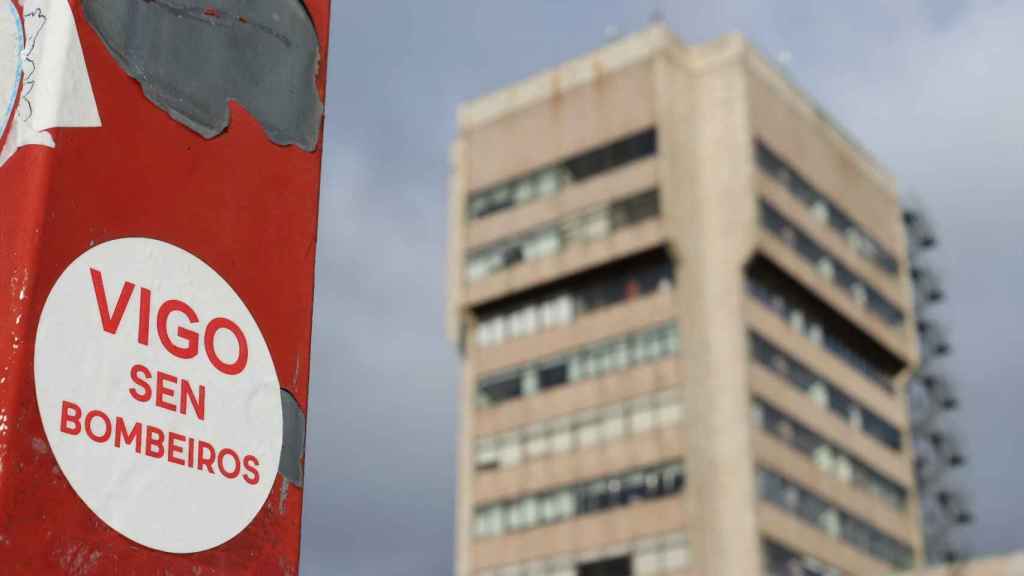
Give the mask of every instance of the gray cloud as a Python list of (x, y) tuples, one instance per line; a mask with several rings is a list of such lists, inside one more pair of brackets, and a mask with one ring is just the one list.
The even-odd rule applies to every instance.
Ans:
[[(324, 177), (322, 197), (302, 551), (304, 574), (425, 575), (451, 574), (458, 369), (454, 352), (443, 332), (448, 145), (455, 133), (455, 104), (597, 47), (608, 24), (633, 32), (646, 23), (653, 3), (598, 3), (576, 0), (556, 3), (401, 2), (334, 6)], [(943, 313), (953, 329), (957, 352), (949, 367), (961, 379), (965, 405), (960, 420), (970, 448), (971, 465), (964, 477), (972, 486), (980, 520), (971, 533), (977, 552), (992, 553), (1019, 547), (1024, 518), (1024, 463), (1014, 455), (1012, 439), (1024, 433), (1016, 406), (1024, 404), (1022, 338), (1015, 325), (1022, 316), (1016, 293), (1024, 277), (1016, 263), (1023, 252), (1016, 236), (1024, 223), (1024, 201), (1020, 194), (1024, 82), (1016, 74), (1016, 35), (1024, 7), (1007, 2), (952, 0), (891, 3), (877, 0), (852, 4), (727, 2), (700, 4), (666, 2), (670, 24), (686, 41), (703, 41), (735, 29), (744, 32), (770, 55), (789, 51), (791, 73), (894, 171), (903, 186), (918, 193), (932, 210), (944, 239), (940, 260), (952, 296)]]

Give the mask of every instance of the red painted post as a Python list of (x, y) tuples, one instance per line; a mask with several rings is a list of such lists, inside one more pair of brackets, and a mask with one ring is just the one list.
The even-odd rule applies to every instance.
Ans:
[[(313, 109), (314, 133), (293, 116), (277, 114), (256, 91), (269, 91), (265, 69), (281, 65), (283, 84), (303, 75), (280, 57), (303, 49), (295, 29), (279, 28), (278, 7), (287, 1), (243, 3), (255, 13), (232, 14), (224, 0), (0, 0), (0, 141), (10, 153), (0, 166), (0, 574), (297, 574), (302, 511), (301, 438), (305, 421), (290, 419), (286, 400), (282, 424), (249, 398), (239, 399), (238, 390), (280, 385), (306, 413), (321, 154), (321, 109)], [(237, 430), (215, 430), (229, 414), (243, 420), (251, 411), (278, 441), (254, 442), (252, 449), (265, 456), (282, 443), (280, 470), (297, 463), (298, 476), (264, 468), (269, 494), (248, 516), (245, 510), (229, 511), (226, 532), (189, 542), (181, 514), (142, 518), (139, 511), (155, 499), (186, 501), (181, 482), (162, 483), (165, 478), (196, 479), (196, 493), (233, 495), (250, 486), (224, 445), (212, 448), (221, 462), (198, 468), (187, 440), (173, 456), (171, 431), (247, 443)], [(163, 428), (159, 458), (128, 447), (114, 448), (115, 413)], [(324, 93), (330, 0), (304, 0), (319, 55), (308, 79), (321, 103)], [(48, 409), (43, 396), (76, 398), (84, 412), (92, 401), (111, 419), (109, 437), (101, 417), (77, 420), (85, 428), (77, 436), (55, 427), (61, 415)], [(63, 69), (54, 84), (44, 56), (67, 50), (64, 66), (75, 66), (76, 41), (67, 29), (59, 36), (63, 6), (70, 7), (88, 85), (68, 86), (74, 73)], [(189, 50), (159, 42), (217, 46), (222, 34), (249, 35), (261, 48), (188, 61)], [(230, 126), (220, 134), (202, 114), (207, 102), (187, 100), (198, 91), (203, 98), (230, 97)], [(195, 533), (221, 522), (222, 509), (204, 504), (188, 511)], [(116, 33), (146, 25), (142, 53)], [(191, 37), (151, 34), (153, 27), (171, 32), (184, 21), (197, 32)], [(167, 57), (181, 61), (177, 76), (158, 77)], [(155, 382), (158, 368), (176, 376), (173, 391)], [(272, 368), (259, 373), (260, 342), (265, 342)], [(80, 310), (61, 299), (63, 290), (82, 295)], [(168, 299), (178, 299), (196, 312), (196, 323), (185, 308), (160, 306)], [(122, 370), (130, 364), (146, 366), (152, 378), (142, 387), (143, 372)], [(10, 107), (4, 89), (13, 68), (16, 80)], [(84, 273), (89, 268), (100, 268), (102, 287)], [(123, 315), (115, 319), (122, 289), (128, 294)], [(97, 472), (108, 456), (121, 467)], [(52, 137), (52, 146), (32, 144), (39, 135)], [(155, 11), (140, 19), (133, 4)], [(13, 57), (3, 42), (24, 47)], [(32, 40), (49, 43), (32, 54)], [(194, 355), (189, 346), (192, 328), (196, 332)], [(293, 105), (289, 100), (271, 100), (270, 105)]]

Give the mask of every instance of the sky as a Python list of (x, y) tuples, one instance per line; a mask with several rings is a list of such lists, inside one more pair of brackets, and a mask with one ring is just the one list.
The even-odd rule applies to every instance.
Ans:
[[(648, 24), (655, 0), (621, 1), (575, 0), (350, 2), (334, 1), (329, 61), (303, 527), (302, 573), (364, 576), (452, 574), (458, 359), (444, 331), (448, 148), (455, 135), (456, 105), (601, 46), (610, 28), (627, 35)], [(864, 0), (857, 2), (722, 0), (702, 3), (662, 0), (666, 22), (685, 43), (699, 43), (736, 30), (785, 67), (789, 74), (895, 175), (904, 193), (919, 198), (935, 220), (942, 245), (932, 260), (944, 275), (949, 296), (939, 316), (949, 324), (955, 351), (947, 363), (961, 390), (962, 406), (954, 423), (964, 436), (969, 461), (962, 476), (978, 518), (967, 534), (975, 554), (996, 554), (1024, 547), (1024, 460), (1013, 450), (1024, 429), (1019, 407), (1024, 405), (1024, 339), (1017, 323), (1024, 317), (1017, 290), (1024, 285), (1020, 231), (1024, 229), (1024, 137), (1024, 75), (1019, 74), (1024, 3), (986, 0)]]

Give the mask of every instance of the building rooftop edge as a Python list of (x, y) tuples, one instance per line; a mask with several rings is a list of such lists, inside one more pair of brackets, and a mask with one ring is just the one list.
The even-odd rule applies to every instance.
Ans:
[(898, 197), (900, 196), (896, 179), (874, 154), (855, 137), (829, 112), (798, 83), (790, 72), (766, 56), (764, 52), (756, 45), (745, 39), (748, 54), (752, 61), (761, 66), (763, 71), (775, 77), (795, 98), (800, 104), (805, 106), (816, 116), (844, 143), (854, 152), (870, 171)]
[[(664, 23), (655, 23), (640, 31), (494, 91), (461, 103), (457, 109), (458, 132), (474, 129), (576, 88), (593, 82), (602, 76), (652, 58), (663, 51), (687, 47)], [(841, 142), (845, 143), (867, 170), (898, 199), (902, 197), (895, 177), (886, 167), (795, 80), (791, 73), (766, 56), (762, 50), (742, 33), (733, 32), (715, 40), (691, 47), (696, 50), (687, 61), (690, 66), (699, 65), (707, 58), (712, 59), (738, 52), (747, 54), (749, 59), (775, 80), (793, 97), (796, 102), (821, 120)], [(699, 56), (701, 48), (719, 48), (714, 53)]]
[(682, 47), (681, 43), (665, 24), (658, 23), (602, 47), (489, 93), (459, 104), (458, 125), (460, 130), (471, 129), (498, 119), (555, 95), (592, 82), (602, 75), (619, 70), (647, 59), (671, 46)]

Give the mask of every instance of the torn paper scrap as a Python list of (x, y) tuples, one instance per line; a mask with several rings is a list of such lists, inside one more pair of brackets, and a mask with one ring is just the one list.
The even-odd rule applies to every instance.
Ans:
[(52, 136), (45, 131), (55, 128), (72, 128), (99, 127), (101, 123), (73, 15), (68, 0), (25, 0), (22, 4), (20, 31), (22, 45), (18, 53), (20, 70), (20, 93), (15, 104), (9, 133), (0, 152), (0, 167), (21, 147), (31, 145), (55, 146)]
[(0, 0), (0, 137), (6, 132), (7, 125), (11, 117), (21, 80), (21, 49), (24, 45), (20, 16), (16, 8), (10, 0)]

